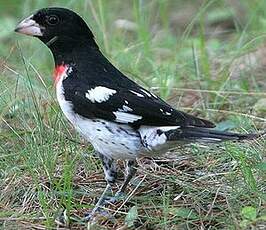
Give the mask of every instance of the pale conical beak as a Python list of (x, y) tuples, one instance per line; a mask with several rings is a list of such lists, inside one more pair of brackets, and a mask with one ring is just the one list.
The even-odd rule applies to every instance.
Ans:
[(33, 14), (22, 21), (18, 24), (14, 31), (20, 33), (27, 35), (34, 36), (43, 36), (43, 28), (37, 23), (33, 19)]

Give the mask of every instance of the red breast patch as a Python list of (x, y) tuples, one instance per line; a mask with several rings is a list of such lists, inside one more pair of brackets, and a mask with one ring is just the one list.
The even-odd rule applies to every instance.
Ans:
[(65, 72), (68, 67), (68, 66), (63, 64), (61, 65), (57, 65), (54, 70), (53, 76), (55, 85), (57, 85), (58, 82)]

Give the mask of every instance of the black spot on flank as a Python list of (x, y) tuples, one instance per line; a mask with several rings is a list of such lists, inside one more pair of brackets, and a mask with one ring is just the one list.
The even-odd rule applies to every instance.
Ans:
[(141, 142), (144, 147), (148, 147), (148, 145), (146, 139), (141, 139)]
[(106, 123), (102, 121), (101, 122), (104, 126)]
[(127, 146), (124, 147), (128, 150), (131, 149)]
[(128, 131), (121, 127), (120, 126), (120, 130), (126, 133), (127, 134), (129, 134)]
[(108, 145), (109, 143), (106, 141), (103, 142)]
[(164, 133), (163, 132), (163, 131), (159, 129), (158, 128), (157, 133), (159, 136)]
[(110, 133), (114, 134), (113, 130), (108, 126), (105, 126), (105, 127)]
[(103, 139), (101, 138), (98, 139), (103, 142)]
[(99, 128), (95, 129), (100, 132), (101, 130), (102, 129), (97, 129)]
[(120, 145), (125, 146), (125, 144), (124, 143), (120, 143)]
[(116, 143), (112, 141), (111, 143), (115, 145)]
[(92, 122), (97, 122), (97, 121), (93, 119)]
[(119, 133), (121, 133), (121, 130), (119, 129), (115, 130)]

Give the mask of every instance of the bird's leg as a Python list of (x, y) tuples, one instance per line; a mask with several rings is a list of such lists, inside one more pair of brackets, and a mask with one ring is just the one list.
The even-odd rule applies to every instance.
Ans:
[(101, 159), (105, 175), (105, 178), (107, 182), (107, 185), (104, 191), (100, 197), (98, 201), (95, 206), (91, 212), (85, 215), (86, 216), (85, 218), (86, 220), (90, 220), (95, 214), (95, 213), (99, 212), (103, 215), (107, 216), (111, 216), (106, 212), (104, 212), (100, 209), (106, 204), (106, 200), (111, 198), (107, 195), (112, 191), (112, 186), (110, 185), (114, 184), (117, 176), (116, 166), (113, 159), (107, 157), (99, 153), (98, 154), (99, 158)]
[(94, 208), (90, 213), (86, 215), (86, 220), (90, 220), (97, 212), (105, 216), (112, 217), (108, 212), (104, 212), (104, 211), (100, 209), (106, 205), (106, 204), (113, 203), (117, 202), (123, 195), (127, 186), (136, 172), (137, 163), (135, 160), (131, 160), (127, 162), (126, 171), (126, 176), (124, 181), (121, 187), (120, 188), (113, 197), (108, 196), (108, 195), (111, 191), (111, 184), (115, 183), (116, 177), (116, 168), (112, 158), (110, 159), (100, 154), (99, 155), (100, 159), (102, 160), (104, 172), (105, 172), (105, 178), (107, 182), (107, 185), (105, 189)]
[(102, 162), (104, 172), (105, 176), (105, 179), (109, 185), (113, 185), (115, 182), (117, 178), (117, 172), (116, 165), (113, 159), (107, 157), (101, 154), (98, 154)]
[(127, 186), (135, 174), (137, 170), (137, 164), (136, 160), (129, 160), (128, 162), (127, 160), (126, 172), (126, 176), (124, 181), (122, 185), (118, 191), (116, 192), (115, 196), (108, 200), (105, 201), (109, 203), (114, 203), (118, 201), (119, 199), (123, 197), (125, 190)]
[(126, 176), (124, 181), (121, 187), (118, 192), (119, 193), (123, 193), (125, 190), (127, 186), (136, 173), (137, 169), (137, 164), (136, 160), (129, 160), (128, 162), (127, 160), (126, 172)]
[(97, 212), (99, 212), (103, 215), (105, 216), (109, 214), (108, 213), (101, 210), (101, 208), (105, 203), (106, 198), (107, 200), (107, 194), (111, 191), (111, 187), (108, 183), (104, 191), (97, 202), (95, 206), (91, 212), (85, 214), (85, 220), (89, 221)]

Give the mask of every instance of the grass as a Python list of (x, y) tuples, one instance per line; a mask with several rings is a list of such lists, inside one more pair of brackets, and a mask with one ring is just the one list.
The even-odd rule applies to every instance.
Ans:
[[(4, 28), (0, 36), (0, 132), (0, 225), (2, 229), (23, 229), (27, 228), (46, 229), (64, 228), (79, 229), (87, 229), (87, 224), (82, 219), (85, 212), (92, 208), (105, 185), (103, 174), (99, 160), (93, 154), (93, 149), (82, 140), (65, 120), (55, 100), (53, 84), (51, 77), (53, 66), (52, 58), (46, 47), (36, 39), (15, 35), (12, 31), (16, 23), (36, 9), (54, 5), (72, 8), (83, 16), (91, 27), (102, 50), (114, 64), (133, 79), (169, 101), (175, 107), (215, 121), (221, 130), (229, 129), (241, 132), (254, 132), (265, 129), (265, 111), (263, 107), (255, 110), (255, 105), (265, 97), (265, 83), (263, 55), (266, 24), (265, 17), (266, 2), (257, 0), (221, 1), (165, 1), (161, 0), (147, 1), (105, 1), (101, 0), (87, 1), (35, 1), (26, 0), (22, 7), (20, 1), (1, 1), (1, 22)], [(129, 228), (152, 229), (262, 229), (266, 226), (265, 193), (265, 140), (262, 138), (248, 143), (226, 143), (219, 146), (205, 146), (193, 145), (188, 148), (178, 149), (161, 158), (151, 159), (147, 158), (139, 160), (140, 166), (136, 177), (128, 189), (127, 202), (121, 202), (107, 208), (117, 217), (113, 222), (100, 217), (92, 227), (102, 229), (125, 229)], [(135, 23), (134, 29), (126, 28), (119, 29), (115, 21), (119, 19), (126, 19)], [(123, 167), (123, 162), (119, 162), (119, 166)]]

